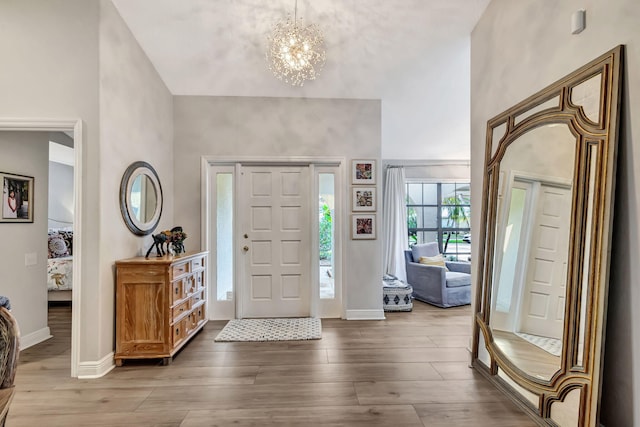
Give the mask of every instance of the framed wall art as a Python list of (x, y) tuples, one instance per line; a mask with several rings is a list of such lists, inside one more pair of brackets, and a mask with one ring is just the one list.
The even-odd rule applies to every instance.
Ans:
[(376, 214), (352, 214), (352, 240), (369, 239), (376, 239)]
[(362, 187), (352, 187), (352, 211), (356, 212), (359, 211), (375, 211), (377, 202), (376, 197), (376, 187)]
[(376, 177), (375, 160), (352, 160), (352, 184), (366, 184), (371, 185), (376, 183)]
[(33, 222), (33, 192), (34, 178), (32, 177), (14, 174), (10, 173), (0, 172), (0, 183), (2, 186), (2, 206), (0, 218), (0, 222), (4, 223), (27, 222)]

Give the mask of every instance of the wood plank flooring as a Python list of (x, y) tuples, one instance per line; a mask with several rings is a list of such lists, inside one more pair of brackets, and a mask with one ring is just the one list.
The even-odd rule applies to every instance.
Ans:
[(202, 332), (177, 355), (171, 365), (162, 367), (159, 361), (129, 362), (100, 379), (80, 380), (70, 378), (70, 307), (53, 307), (50, 311), (50, 327), (54, 338), (22, 352), (16, 379), (16, 393), (9, 412), (7, 426), (262, 426), (386, 426), (401, 427), (510, 426), (527, 427), (536, 425), (479, 374), (468, 367), (471, 324), (471, 307), (441, 309), (415, 301), (413, 313), (388, 313), (385, 321), (347, 321), (335, 319), (323, 319), (323, 339), (314, 341), (255, 343), (217, 343), (213, 340), (226, 322), (209, 322)]

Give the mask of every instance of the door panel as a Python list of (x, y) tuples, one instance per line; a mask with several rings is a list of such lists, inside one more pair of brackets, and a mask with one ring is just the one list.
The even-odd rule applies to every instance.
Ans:
[(244, 266), (244, 278), (242, 303), (243, 317), (279, 317), (308, 316), (310, 312), (310, 267), (309, 182), (309, 167), (289, 166), (252, 166), (242, 168), (242, 190), (240, 194), (240, 203), (245, 207), (242, 221), (243, 233), (239, 247), (243, 248)]
[(526, 279), (521, 332), (561, 339), (564, 324), (564, 305), (566, 290), (569, 226), (569, 220), (571, 208), (571, 190), (542, 184), (539, 190), (531, 237), (532, 248), (528, 264), (530, 266)]

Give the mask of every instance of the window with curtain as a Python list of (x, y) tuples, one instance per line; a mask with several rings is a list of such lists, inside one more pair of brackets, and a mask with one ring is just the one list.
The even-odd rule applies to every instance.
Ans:
[(453, 183), (431, 182), (407, 182), (406, 186), (407, 202), (407, 218), (409, 246), (421, 243), (438, 242), (440, 251), (449, 260), (469, 261), (471, 256), (470, 219), (470, 186), (469, 182)]

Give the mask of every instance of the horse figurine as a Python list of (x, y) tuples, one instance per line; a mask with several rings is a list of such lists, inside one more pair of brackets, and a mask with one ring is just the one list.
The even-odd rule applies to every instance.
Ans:
[(152, 235), (153, 243), (147, 252), (144, 258), (147, 258), (155, 246), (157, 257), (161, 257), (165, 255), (165, 252), (163, 248), (163, 244), (167, 244), (167, 253), (168, 251), (168, 241), (170, 238), (170, 232), (166, 231), (163, 231), (155, 235)]
[(182, 226), (177, 226), (169, 230), (162, 231), (156, 235), (152, 235), (153, 243), (144, 257), (147, 258), (155, 246), (157, 258), (165, 255), (165, 251), (162, 245), (166, 245), (166, 253), (175, 252), (173, 253), (179, 254), (185, 251), (183, 242), (187, 235), (183, 231)]

